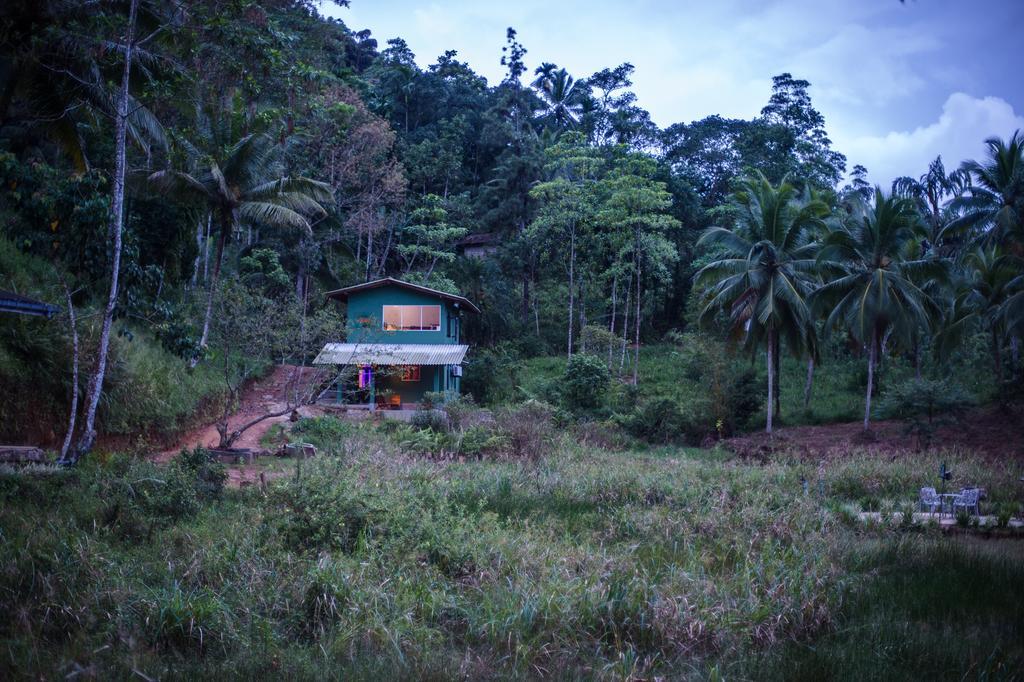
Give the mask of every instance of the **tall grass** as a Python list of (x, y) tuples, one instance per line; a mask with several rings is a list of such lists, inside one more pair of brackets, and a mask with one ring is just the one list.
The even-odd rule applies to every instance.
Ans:
[[(934, 531), (870, 530), (842, 523), (832, 508), (864, 494), (857, 480), (879, 495), (913, 496), (914, 472), (906, 464), (857, 455), (826, 470), (795, 460), (753, 465), (702, 451), (606, 452), (559, 439), (552, 454), (538, 460), (441, 463), (406, 455), (379, 429), (323, 419), (304, 424), (302, 434), (326, 452), (262, 491), (250, 489), (211, 498), (183, 466), (175, 471), (121, 458), (69, 472), (0, 472), (0, 609), (13, 616), (0, 622), (0, 674), (7, 678), (89, 672), (100, 677), (252, 677), (432, 679), (551, 677), (566, 679), (684, 678), (814, 679), (838, 675), (855, 661), (862, 678), (882, 678), (888, 670), (909, 671), (935, 650), (945, 675), (1017, 669), (1021, 660), (1021, 563), (1002, 558), (1003, 541), (949, 543)], [(1012, 472), (959, 455), (960, 470), (975, 469), (998, 495), (1011, 495)], [(800, 479), (826, 478), (826, 499), (804, 493)], [(866, 657), (871, 646), (889, 647), (887, 657)], [(966, 576), (979, 576), (986, 584), (966, 588)], [(183, 495), (197, 504), (169, 504)]]

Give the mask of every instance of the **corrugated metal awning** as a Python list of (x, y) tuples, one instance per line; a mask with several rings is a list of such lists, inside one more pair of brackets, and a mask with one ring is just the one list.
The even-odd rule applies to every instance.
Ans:
[(468, 349), (468, 345), (444, 344), (365, 344), (327, 343), (315, 359), (313, 364), (330, 365), (456, 365), (461, 363)]

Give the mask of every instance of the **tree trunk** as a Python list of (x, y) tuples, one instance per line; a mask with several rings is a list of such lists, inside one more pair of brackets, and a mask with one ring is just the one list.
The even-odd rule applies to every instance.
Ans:
[(773, 429), (774, 387), (775, 378), (774, 371), (774, 357), (775, 331), (772, 329), (768, 329), (768, 347), (766, 353), (768, 376), (768, 393), (766, 411), (766, 433), (771, 434)]
[(190, 285), (194, 288), (198, 285), (199, 277), (203, 260), (203, 253), (204, 243), (203, 239), (204, 233), (204, 224), (201, 220), (197, 221), (196, 232), (197, 253), (193, 266), (193, 272)]
[(878, 343), (877, 332), (877, 327), (872, 331), (868, 360), (868, 377), (863, 428), (866, 433), (869, 429), (869, 425), (872, 395), (874, 387), (874, 375)]
[(915, 334), (914, 341), (914, 354), (915, 376), (916, 380), (920, 381), (922, 377), (922, 370), (921, 345), (919, 337)]
[[(231, 230), (231, 218), (229, 214), (221, 216), (221, 224), (213, 266), (212, 276), (208, 285), (208, 296), (199, 346), (204, 349), (207, 345), (213, 305), (227, 237)], [(190, 367), (195, 367), (200, 359), (196, 356), (190, 362)]]
[(300, 255), (296, 275), (296, 282), (295, 287), (296, 299), (300, 301), (304, 300), (305, 296), (306, 280), (306, 261), (300, 250)]
[(79, 382), (79, 338), (77, 330), (76, 316), (70, 290), (61, 277), (69, 314), (69, 323), (72, 339), (72, 388), (67, 431), (60, 452), (60, 460), (65, 460), (71, 445), (76, 423), (78, 404)]
[(528, 324), (531, 309), (530, 304), (530, 291), (529, 274), (524, 270), (521, 286), (521, 305), (522, 319), (524, 326)]
[(577, 345), (583, 353), (587, 353), (586, 338), (584, 335), (584, 331), (587, 325), (586, 306), (586, 296), (585, 277), (579, 281), (577, 293), (578, 325), (578, 330), (577, 337), (579, 341)]
[(608, 354), (608, 366), (610, 371), (612, 365), (614, 344), (616, 310), (617, 280), (617, 272), (613, 277), (613, 282), (611, 302), (611, 311), (609, 329), (611, 335), (609, 339)]
[(1003, 382), (1003, 372), (1001, 352), (1001, 346), (997, 330), (994, 327), (991, 332), (991, 348), (993, 359), (995, 376), (998, 382)]
[(635, 333), (634, 364), (632, 378), (632, 385), (638, 385), (638, 377), (640, 338), (642, 296), (641, 295), (641, 260), (638, 253), (636, 264), (636, 269), (637, 273), (636, 284), (636, 298)]
[(573, 322), (575, 298), (574, 299), (575, 289), (574, 267), (575, 263), (575, 235), (573, 232), (570, 236), (569, 270), (568, 323), (567, 357), (571, 357), (573, 350)]
[(809, 406), (811, 398), (814, 374), (815, 364), (813, 356), (808, 359), (807, 379), (806, 380), (804, 392), (804, 409), (806, 410)]
[(205, 285), (209, 280), (209, 263), (210, 247), (209, 243), (211, 234), (212, 222), (212, 211), (207, 217), (203, 243), (203, 281)]
[(777, 337), (774, 346), (774, 354), (773, 361), (775, 368), (775, 387), (773, 395), (775, 406), (774, 412), (776, 417), (781, 416), (781, 408), (780, 397), (781, 391), (780, 370), (780, 344)]
[(624, 307), (623, 320), (623, 328), (620, 358), (620, 374), (624, 369), (627, 347), (627, 343), (629, 331), (629, 319), (632, 285), (632, 277), (627, 278), (627, 289)]
[(108, 232), (113, 239), (110, 288), (102, 322), (96, 368), (90, 379), (88, 388), (84, 428), (74, 450), (69, 453), (69, 458), (62, 458), (62, 463), (73, 464), (90, 451), (95, 441), (95, 418), (103, 388), (108, 357), (111, 328), (118, 295), (119, 275), (122, 251), (123, 222), (126, 164), (126, 139), (130, 76), (133, 53), (134, 34), (138, 0), (131, 0), (130, 4), (122, 79), (117, 99), (117, 112), (115, 120), (115, 166), (113, 178), (111, 212)]

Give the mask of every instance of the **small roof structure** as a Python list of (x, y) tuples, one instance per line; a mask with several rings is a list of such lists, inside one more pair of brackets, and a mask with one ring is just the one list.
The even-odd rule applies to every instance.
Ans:
[(391, 277), (388, 277), (327, 292), (326, 297), (346, 301), (350, 294), (366, 290), (389, 286), (395, 286), (417, 292), (432, 295), (453, 302), (460, 306), (464, 306), (471, 311), (479, 314), (481, 312), (478, 307), (466, 298), (461, 296), (423, 286), (402, 281)]
[(371, 344), (327, 343), (312, 363), (319, 365), (457, 365), (461, 363), (468, 349), (468, 345), (446, 344)]
[(492, 244), (498, 240), (496, 233), (490, 232), (486, 232), (484, 233), (480, 233), (468, 234), (457, 242), (457, 246), (482, 245)]
[(38, 316), (49, 318), (53, 317), (60, 309), (56, 306), (9, 291), (0, 290), (0, 312)]

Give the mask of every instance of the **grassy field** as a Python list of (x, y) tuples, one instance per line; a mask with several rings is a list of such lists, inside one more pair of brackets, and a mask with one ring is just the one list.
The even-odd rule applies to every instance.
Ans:
[[(762, 465), (737, 460), (720, 451), (670, 448), (615, 452), (582, 447), (565, 434), (537, 461), (436, 462), (404, 453), (391, 434), (324, 417), (301, 424), (301, 437), (314, 441), (323, 453), (268, 486), (216, 493), (216, 475), (179, 462), (167, 467), (116, 457), (69, 472), (4, 471), (0, 479), (0, 609), (10, 616), (0, 621), (1, 677), (210, 678), (464, 679), (542, 677), (577, 679), (1015, 679), (1024, 674), (1024, 542), (997, 531), (945, 534), (936, 529), (864, 527), (851, 514), (860, 507), (905, 508), (933, 473), (936, 457), (880, 459), (854, 453), (839, 462), (809, 463), (785, 459)], [(986, 462), (961, 453), (943, 453), (961, 478), (987, 487), (995, 504), (1020, 502), (1017, 465)]]

